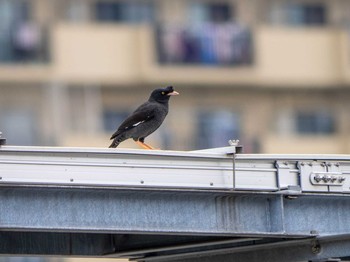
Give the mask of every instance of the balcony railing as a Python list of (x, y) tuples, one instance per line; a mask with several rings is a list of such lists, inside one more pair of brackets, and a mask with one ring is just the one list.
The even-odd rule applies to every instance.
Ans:
[(240, 25), (232, 23), (201, 23), (203, 24), (185, 26), (169, 24), (165, 25), (158, 25), (156, 29), (156, 37), (158, 57), (158, 61), (162, 64), (168, 64), (217, 65), (226, 65), (230, 66), (247, 65), (252, 64), (253, 60), (252, 35), (249, 29)]

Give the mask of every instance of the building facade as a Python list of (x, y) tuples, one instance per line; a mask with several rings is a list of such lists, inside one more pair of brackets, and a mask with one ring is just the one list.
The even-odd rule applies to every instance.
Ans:
[[(163, 126), (146, 140), (161, 149), (190, 150), (227, 145), (227, 139), (239, 139), (247, 152), (258, 153), (350, 153), (350, 56), (349, 47), (350, 3), (346, 0), (296, 0), (292, 1), (272, 0), (179, 0), (175, 1), (165, 0), (124, 1), (120, 0), (0, 0), (0, 129), (10, 144), (21, 145), (78, 146), (108, 146), (110, 136), (124, 118), (148, 97), (154, 87), (173, 85), (181, 95), (170, 100), (170, 112)], [(135, 147), (134, 142), (122, 142), (121, 147)]]

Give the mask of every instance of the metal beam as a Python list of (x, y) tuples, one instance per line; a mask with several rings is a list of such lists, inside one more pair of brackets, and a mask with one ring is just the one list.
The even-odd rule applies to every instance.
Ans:
[(338, 236), (324, 237), (320, 237), (316, 239), (296, 240), (282, 241), (274, 243), (264, 244), (246, 247), (239, 247), (216, 250), (205, 252), (196, 252), (185, 254), (142, 258), (136, 260), (141, 261), (165, 261), (198, 262), (211, 262), (215, 261), (226, 262), (258, 262), (263, 261), (276, 262), (285, 261), (283, 262), (304, 261), (321, 261), (326, 260), (329, 258), (335, 258), (348, 257), (350, 254), (350, 235), (336, 235)]
[[(277, 250), (282, 250), (283, 259), (301, 258), (322, 259), (326, 256), (333, 257), (335, 253), (346, 256), (350, 255), (338, 249), (343, 245), (339, 238), (326, 238), (328, 235), (350, 234), (350, 221), (343, 218), (350, 217), (350, 156), (341, 155), (236, 155), (233, 148), (192, 152), (125, 150), (73, 148), (41, 148), (0, 146), (0, 241), (5, 243), (0, 250), (0, 254), (36, 254), (129, 257), (141, 260), (162, 259), (195, 259), (200, 256), (207, 261), (217, 256), (220, 261), (232, 261), (232, 253), (240, 261), (259, 259), (270, 256), (276, 261), (281, 258)], [(349, 243), (348, 235), (341, 240)], [(11, 247), (11, 241), (19, 244)], [(313, 253), (309, 257), (310, 245)], [(319, 242), (322, 248), (318, 252)], [(292, 253), (297, 251), (300, 257)]]
[(208, 235), (255, 235), (262, 234), (278, 236), (301, 236), (310, 235), (309, 230), (297, 230), (293, 229), (288, 232), (282, 230), (282, 226), (271, 226), (281, 222), (281, 211), (271, 206), (271, 202), (280, 201), (280, 196), (271, 198), (267, 195), (259, 197), (252, 195), (233, 196), (224, 194), (191, 193), (172, 191), (146, 191), (127, 189), (110, 190), (66, 188), (33, 188), (3, 187), (0, 191), (0, 225), (2, 229), (13, 230), (77, 232), (81, 231), (95, 233), (105, 232), (112, 233), (133, 233), (137, 232), (152, 233)]
[(293, 200), (289, 200), (280, 195), (219, 193), (168, 191), (147, 191), (131, 189), (104, 190), (83, 188), (33, 188), (3, 187), (0, 191), (0, 228), (7, 230), (48, 231), (64, 232), (117, 233), (135, 233), (180, 234), (230, 236), (248, 236), (303, 237), (317, 234), (336, 234), (350, 232), (350, 220), (342, 218), (350, 216), (350, 199), (346, 197), (303, 196)]
[(228, 148), (189, 152), (169, 151), (157, 151), (147, 152), (140, 150), (89, 148), (18, 147), (0, 146), (0, 185), (18, 184), (23, 185), (41, 185), (111, 187), (169, 188), (199, 190), (236, 190), (283, 193), (287, 190), (293, 189), (296, 193), (307, 193), (305, 192), (339, 194), (350, 193), (350, 156), (346, 155), (254, 155), (234, 154), (236, 148)]

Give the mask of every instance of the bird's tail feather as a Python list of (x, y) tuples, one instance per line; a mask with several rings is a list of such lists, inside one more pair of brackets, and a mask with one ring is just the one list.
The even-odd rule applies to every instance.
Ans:
[(113, 141), (109, 147), (110, 148), (116, 148), (119, 144), (125, 140), (126, 140), (125, 136), (124, 134), (120, 134), (118, 135), (113, 137), (112, 135), (112, 137)]
[(116, 139), (115, 138), (109, 147), (110, 148), (115, 148), (121, 143)]

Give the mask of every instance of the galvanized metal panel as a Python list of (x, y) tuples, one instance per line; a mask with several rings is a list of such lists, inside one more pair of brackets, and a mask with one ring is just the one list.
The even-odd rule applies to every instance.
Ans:
[[(63, 231), (75, 232), (80, 231), (96, 233), (106, 232), (113, 233), (137, 232), (150, 233), (185, 234), (248, 235), (262, 234), (271, 235), (285, 235), (293, 232), (282, 232), (280, 227), (272, 226), (276, 218), (281, 219), (275, 208), (271, 209), (271, 203), (275, 199), (268, 196), (252, 196), (242, 195), (235, 196), (219, 194), (194, 193), (158, 191), (120, 190), (76, 189), (63, 188), (59, 189), (53, 188), (1, 188), (0, 193), (0, 228), (6, 230)], [(309, 235), (309, 232), (302, 233), (297, 235)]]
[(236, 194), (196, 192), (166, 191), (142, 191), (133, 189), (117, 190), (110, 190), (62, 188), (0, 188), (0, 229), (7, 230), (15, 230), (79, 232), (79, 231), (95, 233), (107, 232), (112, 233), (129, 233), (136, 232), (164, 234), (174, 234), (250, 236), (310, 236), (316, 232), (326, 234), (350, 232), (350, 222), (343, 217), (350, 217), (350, 199), (346, 197), (328, 197), (307, 196), (289, 200), (282, 195), (258, 194)]

